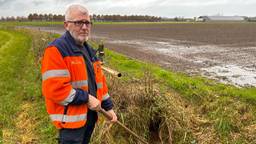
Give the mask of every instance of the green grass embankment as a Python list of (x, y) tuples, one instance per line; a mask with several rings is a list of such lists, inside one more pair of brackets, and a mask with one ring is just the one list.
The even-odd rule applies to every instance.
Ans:
[(40, 35), (34, 33), (30, 33), (27, 31), (17, 31), (9, 29), (0, 29), (0, 83), (1, 87), (0, 96), (0, 111), (1, 115), (0, 116), (1, 142), (10, 144), (19, 143), (56, 143), (54, 139), (55, 131), (50, 123), (48, 123), (49, 119), (45, 109), (44, 99), (41, 95), (41, 85), (40, 64), (36, 57), (39, 49), (42, 45), (35, 40), (43, 37), (35, 38)]
[[(25, 75), (22, 72), (25, 64), (23, 60), (26, 56), (28, 52), (27, 48), (31, 45), (29, 43), (30, 39), (19, 33), (16, 33), (11, 31), (1, 30), (0, 34), (3, 39), (1, 39), (0, 56), (0, 70), (1, 75), (0, 80), (1, 90), (0, 94), (1, 98), (1, 128), (3, 135), (3, 143), (9, 142), (9, 139), (16, 139), (16, 135), (11, 135), (16, 132), (14, 128), (16, 125), (18, 114), (18, 112), (21, 108), (22, 97), (21, 93), (23, 92), (23, 82), (22, 77)], [(4, 138), (9, 137), (6, 139)]]

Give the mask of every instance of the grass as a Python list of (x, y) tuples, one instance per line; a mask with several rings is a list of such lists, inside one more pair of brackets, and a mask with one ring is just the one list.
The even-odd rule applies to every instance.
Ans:
[[(1, 99), (1, 122), (1, 129), (3, 132), (3, 136), (5, 136), (14, 133), (13, 128), (14, 128), (16, 124), (14, 119), (18, 118), (17, 117), (18, 112), (20, 108), (20, 103), (22, 102), (22, 98), (21, 93), (23, 88), (22, 81), (23, 83), (22, 78), (24, 73), (21, 73), (25, 64), (23, 61), (24, 57), (26, 56), (27, 52), (26, 48), (29, 47), (29, 43), (26, 43), (31, 40), (19, 33), (11, 32), (3, 30), (2, 31), (1, 29), (0, 34), (2, 37), (6, 37), (6, 42), (1, 43), (1, 47), (0, 52), (1, 56), (0, 63), (1, 75), (0, 82), (1, 88), (2, 88), (0, 93)], [(14, 138), (15, 140), (15, 136), (11, 137), (8, 138)]]
[[(38, 48), (42, 46), (38, 41), (36, 43), (36, 36), (40, 35), (37, 33), (30, 33), (27, 31), (16, 31), (4, 29), (0, 29), (0, 37), (4, 37), (6, 42), (1, 42), (0, 55), (1, 55), (0, 60), (1, 77), (0, 80), (1, 89), (0, 96), (1, 97), (0, 120), (1, 132), (3, 136), (0, 140), (4, 143), (51, 143), (56, 143), (53, 136), (55, 133), (54, 127), (49, 123), (49, 119), (44, 106), (44, 100), (41, 94), (41, 85), (40, 64), (37, 57)], [(43, 38), (42, 36), (39, 38)]]

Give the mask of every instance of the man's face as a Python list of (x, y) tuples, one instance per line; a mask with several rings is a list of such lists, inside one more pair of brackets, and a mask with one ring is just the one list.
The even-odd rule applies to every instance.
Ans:
[(89, 15), (88, 14), (86, 15), (82, 13), (79, 11), (73, 11), (70, 16), (71, 16), (71, 20), (67, 21), (64, 22), (64, 26), (67, 31), (69, 31), (72, 36), (78, 44), (82, 44), (86, 41), (87, 41), (89, 37), (91, 24)]

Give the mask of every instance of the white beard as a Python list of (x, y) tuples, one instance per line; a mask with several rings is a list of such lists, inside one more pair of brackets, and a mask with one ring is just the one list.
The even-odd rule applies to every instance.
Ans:
[(86, 36), (85, 41), (88, 41), (89, 40), (89, 36)]
[(76, 37), (75, 34), (71, 31), (69, 31), (72, 37), (73, 37), (77, 44), (81, 45), (86, 41), (90, 38), (87, 36), (84, 38), (78, 37), (80, 36)]

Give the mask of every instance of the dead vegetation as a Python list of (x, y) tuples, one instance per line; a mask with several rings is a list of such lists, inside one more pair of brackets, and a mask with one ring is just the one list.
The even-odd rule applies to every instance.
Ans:
[[(217, 97), (209, 99), (205, 98), (203, 105), (198, 105), (190, 101), (171, 89), (162, 85), (160, 81), (156, 81), (150, 72), (146, 70), (143, 77), (141, 79), (137, 79), (130, 77), (129, 80), (122, 80), (108, 75), (111, 94), (114, 101), (119, 120), (142, 137), (144, 137), (151, 144), (174, 144), (178, 143), (189, 144), (205, 144), (212, 143), (216, 144), (227, 143), (253, 143), (255, 140), (255, 125), (247, 123), (254, 123), (255, 118), (253, 113), (255, 112), (250, 105), (248, 105), (236, 99), (224, 97), (223, 98)], [(102, 116), (94, 134), (93, 144), (101, 143), (106, 144), (120, 143), (121, 144), (136, 144), (140, 142), (131, 136), (120, 127), (107, 123)]]
[[(190, 128), (191, 128), (195, 125), (192, 125), (192, 119), (198, 123), (198, 120), (193, 118), (191, 110), (178, 94), (173, 91), (169, 90), (161, 90), (160, 86), (156, 83), (151, 74), (146, 71), (144, 77), (141, 79), (131, 79), (127, 81), (123, 81), (118, 79), (114, 77), (110, 77), (110, 90), (115, 103), (115, 108), (118, 114), (119, 120), (124, 123), (138, 134), (147, 139), (151, 143), (160, 143), (158, 144), (167, 143), (175, 143), (179, 142), (184, 143), (189, 143), (195, 141), (194, 137)], [(108, 131), (105, 135), (109, 136), (99, 138), (93, 143), (138, 143), (138, 141), (127, 133), (119, 128), (118, 126), (105, 126), (105, 129), (103, 131)], [(107, 123), (101, 123), (99, 127), (102, 131), (102, 126)], [(97, 136), (98, 131), (94, 134)]]

